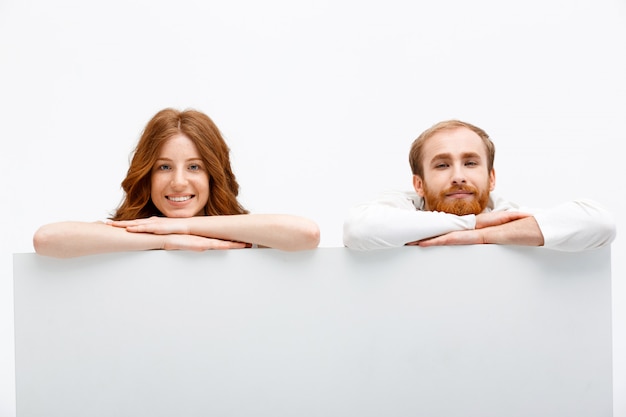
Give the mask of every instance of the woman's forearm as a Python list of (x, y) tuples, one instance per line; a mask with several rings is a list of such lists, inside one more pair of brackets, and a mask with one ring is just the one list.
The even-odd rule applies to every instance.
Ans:
[(252, 243), (257, 245), (289, 251), (312, 249), (318, 246), (320, 238), (319, 226), (311, 220), (298, 216), (279, 214), (247, 214), (245, 215), (215, 216), (200, 216), (187, 219), (190, 223), (189, 233), (193, 234), (220, 239)]
[(160, 249), (164, 244), (164, 237), (159, 235), (139, 233), (130, 233), (122, 228), (118, 228), (99, 222), (77, 222), (70, 221), (47, 224), (37, 230), (33, 238), (33, 244), (36, 252), (42, 255), (61, 258), (67, 258), (102, 253), (139, 250)]

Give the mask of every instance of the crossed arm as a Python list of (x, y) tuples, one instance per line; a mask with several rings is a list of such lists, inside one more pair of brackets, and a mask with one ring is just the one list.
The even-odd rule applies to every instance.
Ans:
[(407, 245), (415, 245), (424, 247), (446, 245), (491, 244), (503, 244), (533, 246), (544, 246), (544, 237), (535, 218), (529, 214), (517, 212), (502, 211), (483, 213), (476, 215), (476, 224), (475, 229), (455, 231), (442, 235), (417, 241), (407, 243)]
[(372, 202), (353, 207), (344, 223), (344, 243), (347, 247), (360, 250), (370, 250), (397, 247), (405, 245), (420, 246), (483, 244), (499, 244), (533, 246), (544, 246), (551, 249), (567, 251), (580, 251), (599, 247), (610, 244), (616, 236), (615, 222), (608, 211), (590, 200), (574, 200), (546, 210), (532, 210), (516, 209), (511, 203), (501, 202), (501, 209), (474, 215), (458, 216), (446, 213), (417, 210), (411, 200), (400, 194), (394, 194)]
[(288, 251), (312, 249), (318, 246), (320, 237), (319, 227), (311, 220), (297, 216), (277, 214), (248, 214), (246, 215), (214, 216), (202, 216), (187, 218), (170, 218), (156, 217), (134, 220), (90, 223), (84, 222), (62, 222), (49, 224), (41, 227), (34, 235), (33, 242), (35, 250), (38, 254), (55, 257), (66, 258), (101, 253), (157, 249), (202, 251), (212, 249), (233, 249), (249, 247), (253, 244)]

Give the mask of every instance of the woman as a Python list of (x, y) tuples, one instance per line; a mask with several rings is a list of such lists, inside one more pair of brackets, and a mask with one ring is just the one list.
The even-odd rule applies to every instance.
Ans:
[(178, 111), (173, 109), (164, 109), (156, 114), (148, 123), (135, 150), (127, 175), (122, 184), (125, 196), (112, 218), (105, 222), (60, 222), (42, 226), (34, 235), (33, 243), (37, 254), (63, 258), (110, 252), (157, 249), (201, 251), (211, 249), (229, 249), (250, 247), (254, 245), (292, 251), (316, 248), (319, 243), (319, 228), (313, 221), (299, 216), (271, 214), (249, 214), (237, 200), (239, 186), (231, 169), (229, 157), (229, 149), (216, 126), (208, 116), (195, 110)]

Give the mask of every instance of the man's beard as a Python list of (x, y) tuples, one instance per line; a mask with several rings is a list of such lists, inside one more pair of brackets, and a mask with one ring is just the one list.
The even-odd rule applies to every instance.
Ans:
[[(452, 187), (439, 193), (431, 192), (424, 184), (424, 193), (425, 205), (429, 210), (449, 213), (457, 215), (479, 214), (486, 208), (489, 200), (489, 191), (488, 186), (481, 194), (477, 188), (468, 185)], [(446, 195), (458, 191), (465, 191), (473, 193), (474, 197), (469, 199), (468, 198), (456, 199), (446, 199)]]

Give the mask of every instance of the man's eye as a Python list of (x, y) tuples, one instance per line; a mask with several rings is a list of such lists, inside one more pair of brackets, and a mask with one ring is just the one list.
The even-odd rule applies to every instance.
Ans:
[(478, 165), (477, 162), (473, 161), (470, 161), (466, 162), (466, 165), (469, 166), (474, 166)]
[(444, 168), (448, 167), (448, 164), (444, 163), (440, 163), (435, 165), (435, 168)]

